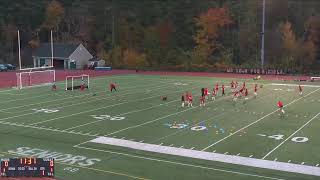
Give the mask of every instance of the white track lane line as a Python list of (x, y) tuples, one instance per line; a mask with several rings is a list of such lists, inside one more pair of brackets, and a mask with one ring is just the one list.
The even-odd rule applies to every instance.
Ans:
[(309, 124), (320, 115), (320, 112), (317, 114), (307, 122), (298, 129), (287, 138), (278, 145), (265, 155), (262, 159), (268, 158), (267, 157), (281, 146), (287, 141), (290, 139), (302, 129)]
[[(245, 126), (231, 134), (230, 134), (227, 136), (212, 144), (202, 149), (202, 151), (204, 151), (208, 149), (225, 140), (247, 128), (259, 122), (265, 118), (273, 114), (278, 111), (280, 110), (278, 109), (275, 110), (255, 121)], [(299, 99), (296, 99), (289, 103), (284, 106), (285, 107), (286, 107), (302, 99), (303, 98), (308, 96), (320, 90), (320, 88), (318, 89), (317, 89), (307, 94), (306, 96), (298, 98)]]

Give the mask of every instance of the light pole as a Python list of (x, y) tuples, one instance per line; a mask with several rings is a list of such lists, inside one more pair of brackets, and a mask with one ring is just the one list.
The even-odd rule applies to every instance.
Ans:
[(262, 24), (261, 39), (261, 66), (262, 70), (264, 68), (265, 58), (265, 0), (263, 0), (263, 5), (262, 20)]

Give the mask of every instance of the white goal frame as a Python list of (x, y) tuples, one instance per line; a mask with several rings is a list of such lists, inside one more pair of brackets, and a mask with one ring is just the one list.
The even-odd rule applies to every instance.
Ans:
[(66, 76), (65, 83), (65, 89), (66, 91), (69, 90), (68, 87), (68, 79), (71, 79), (71, 91), (75, 90), (74, 89), (74, 79), (82, 78), (80, 79), (83, 80), (85, 79), (83, 78), (87, 78), (87, 88), (89, 88), (90, 82), (90, 76), (86, 74), (81, 74), (83, 75), (73, 76)]
[[(56, 77), (55, 70), (50, 70), (36, 71), (32, 71), (33, 68), (28, 71), (24, 72), (20, 72), (16, 73), (17, 81), (17, 89), (29, 88), (34, 87), (42, 86), (51, 85), (56, 82)], [(53, 76), (52, 81), (48, 80), (48, 82), (41, 83), (37, 84), (33, 84), (32, 81), (32, 77), (31, 75), (35, 73), (53, 73)], [(29, 81), (28, 85), (24, 85), (22, 81), (22, 79), (24, 75), (27, 75), (29, 79)]]

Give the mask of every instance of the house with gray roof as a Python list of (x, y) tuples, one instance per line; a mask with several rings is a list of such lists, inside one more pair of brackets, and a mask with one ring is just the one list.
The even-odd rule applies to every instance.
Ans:
[[(86, 66), (88, 65), (90, 59), (94, 58), (93, 57), (87, 49), (81, 44), (70, 44), (54, 43), (53, 46), (53, 66), (57, 69), (82, 69)], [(51, 61), (52, 57), (51, 50), (51, 44), (49, 43), (42, 43), (34, 52), (32, 57), (33, 57), (34, 68), (35, 67), (51, 66)]]

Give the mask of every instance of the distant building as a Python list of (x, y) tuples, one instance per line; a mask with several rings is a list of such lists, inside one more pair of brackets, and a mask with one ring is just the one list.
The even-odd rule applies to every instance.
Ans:
[[(81, 44), (70, 44), (54, 43), (53, 46), (53, 64), (56, 69), (83, 69), (84, 67), (88, 65), (90, 59), (94, 58), (93, 57), (87, 49)], [(33, 55), (33, 59), (34, 67), (52, 66), (51, 65), (51, 61), (52, 57), (51, 52), (51, 44), (49, 43), (43, 43), (36, 49)]]

